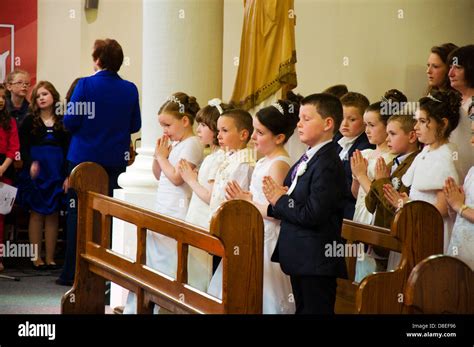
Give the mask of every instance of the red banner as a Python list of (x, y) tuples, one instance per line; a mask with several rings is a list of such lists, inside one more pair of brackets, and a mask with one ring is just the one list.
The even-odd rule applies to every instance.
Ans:
[(5, 77), (8, 73), (16, 68), (28, 71), (31, 76), (31, 83), (33, 86), (36, 82), (37, 54), (37, 0), (1, 0), (0, 5), (0, 83), (3, 82)]

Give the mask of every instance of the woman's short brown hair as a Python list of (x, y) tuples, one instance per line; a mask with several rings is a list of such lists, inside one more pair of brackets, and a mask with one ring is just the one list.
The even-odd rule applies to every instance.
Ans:
[(116, 40), (112, 39), (107, 39), (103, 40), (99, 39), (95, 41), (92, 56), (95, 62), (99, 58), (99, 66), (103, 69), (107, 69), (115, 72), (119, 71), (124, 59), (123, 51), (121, 46)]

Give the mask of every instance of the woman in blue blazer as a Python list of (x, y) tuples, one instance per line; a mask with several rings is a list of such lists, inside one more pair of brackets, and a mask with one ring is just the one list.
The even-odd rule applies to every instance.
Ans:
[[(74, 89), (71, 98), (67, 103), (64, 119), (64, 125), (71, 134), (71, 141), (67, 157), (69, 164), (69, 172), (80, 163), (88, 161), (97, 163), (104, 167), (109, 176), (109, 195), (112, 196), (113, 189), (119, 188), (117, 181), (119, 175), (125, 171), (130, 155), (130, 148), (131, 134), (139, 131), (141, 127), (141, 119), (138, 90), (134, 83), (122, 79), (118, 74), (124, 58), (122, 48), (115, 39), (95, 40), (93, 53), (94, 69), (96, 73), (92, 76), (80, 79)], [(69, 200), (67, 227), (67, 246), (65, 264), (61, 276), (56, 283), (68, 285), (73, 282), (75, 270), (76, 228), (77, 218), (76, 203), (71, 203), (71, 199), (76, 199), (75, 193), (69, 190)]]

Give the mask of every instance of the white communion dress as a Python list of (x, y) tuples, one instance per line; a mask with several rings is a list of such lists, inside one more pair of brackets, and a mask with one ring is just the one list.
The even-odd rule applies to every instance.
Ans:
[[(468, 264), (474, 272), (474, 224), (465, 218), (457, 215), (448, 249), (448, 255), (456, 257)], [(469, 171), (467, 175), (463, 186), (465, 194), (465, 204), (470, 208), (474, 208), (474, 165)]]
[[(278, 220), (264, 218), (264, 244), (263, 267), (263, 303), (262, 312), (265, 314), (293, 314), (295, 311), (295, 307), (290, 280), (289, 276), (283, 273), (279, 263), (271, 262), (271, 258), (277, 242), (280, 229), (280, 221)], [(267, 175), (273, 163), (277, 161), (282, 161), (290, 165), (290, 158), (285, 156), (280, 156), (270, 159), (265, 157), (259, 160), (256, 165), (251, 178), (250, 190), (256, 203), (263, 204), (268, 204), (263, 191), (263, 177)], [(222, 261), (218, 267), (211, 281), (208, 292), (212, 295), (222, 299)]]

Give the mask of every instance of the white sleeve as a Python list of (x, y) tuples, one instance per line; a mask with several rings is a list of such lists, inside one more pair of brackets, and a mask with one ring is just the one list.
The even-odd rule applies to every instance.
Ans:
[(180, 156), (181, 158), (179, 159), (184, 159), (193, 164), (197, 167), (201, 164), (204, 155), (202, 146), (196, 141), (189, 141), (183, 149)]
[(418, 190), (439, 190), (444, 188), (445, 181), (448, 177), (452, 177), (457, 184), (459, 184), (459, 176), (453, 158), (453, 153), (445, 148), (440, 149), (431, 153), (431, 155), (424, 160), (419, 160), (416, 172), (413, 179), (413, 186)]
[(214, 154), (211, 159), (210, 157), (211, 162), (209, 166), (209, 171), (207, 180), (210, 181), (215, 181), (218, 170), (224, 159), (224, 156), (218, 153)]
[[(465, 179), (464, 183), (464, 187), (466, 191), (468, 189), (467, 186), (468, 182), (471, 180), (471, 176), (474, 176), (474, 166), (472, 166), (468, 172)], [(474, 192), (472, 192), (472, 195), (474, 195)]]
[(240, 163), (236, 169), (232, 173), (230, 177), (230, 180), (235, 180), (240, 186), (243, 190), (247, 190), (248, 191), (250, 186), (250, 182), (254, 167), (248, 163)]

